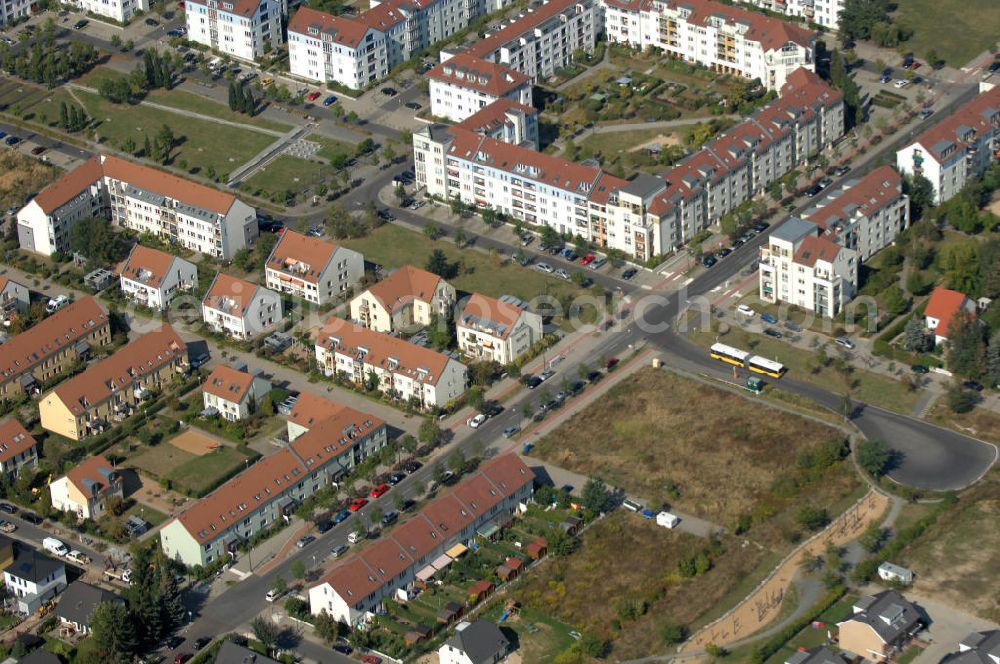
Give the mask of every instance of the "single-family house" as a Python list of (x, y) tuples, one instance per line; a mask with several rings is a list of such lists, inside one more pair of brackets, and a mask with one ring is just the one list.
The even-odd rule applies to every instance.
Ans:
[(541, 316), (528, 310), (526, 304), (511, 296), (503, 296), (497, 299), (476, 293), (472, 295), (465, 303), (456, 319), (458, 346), (463, 353), (476, 360), (493, 361), (503, 365), (513, 362), (526, 353), (543, 338), (543, 326)]
[(67, 584), (64, 564), (26, 545), (17, 545), (14, 560), (3, 571), (4, 581), (8, 594), (15, 598), (19, 613), (29, 615), (35, 612), (46, 602), (64, 589)]
[(280, 663), (253, 650), (237, 644), (230, 640), (226, 639), (222, 644), (214, 660), (214, 664), (280, 664)]
[(455, 303), (456, 289), (438, 275), (408, 265), (400, 268), (353, 299), (350, 304), (350, 318), (358, 324), (379, 332), (409, 332), (415, 328), (430, 325), (434, 316), (445, 318), (449, 308)]
[(495, 664), (505, 658), (511, 646), (510, 642), (495, 623), (484, 620), (478, 620), (472, 623), (464, 622), (458, 624), (454, 635), (443, 644), (438, 651), (440, 664)]
[(821, 646), (804, 650), (799, 650), (792, 654), (785, 660), (784, 664), (854, 664), (855, 657), (849, 657), (841, 652), (833, 650), (825, 646)]
[(90, 618), (95, 608), (101, 603), (124, 603), (123, 599), (116, 594), (102, 588), (91, 585), (80, 580), (76, 580), (68, 585), (59, 598), (56, 610), (56, 614), (63, 626), (70, 628), (77, 634), (86, 635), (90, 633)]
[(967, 316), (971, 317), (976, 315), (976, 303), (964, 293), (942, 287), (938, 287), (932, 292), (924, 311), (926, 327), (935, 335), (935, 344), (939, 344), (948, 340), (952, 325), (957, 321)]
[(30, 305), (30, 293), (27, 287), (7, 277), (0, 277), (0, 320), (5, 321), (10, 320), (14, 315), (26, 313)]
[(958, 651), (947, 655), (941, 660), (940, 664), (998, 664), (1000, 660), (1000, 630), (990, 630), (988, 631), (973, 632), (960, 640), (958, 646)]
[(852, 608), (852, 615), (839, 623), (839, 646), (843, 649), (857, 654), (872, 662), (887, 661), (903, 649), (910, 640), (922, 627), (922, 617), (918, 608), (895, 590), (887, 590), (876, 594), (862, 597), (856, 601)]
[(259, 371), (252, 374), (243, 367), (235, 368), (221, 364), (216, 366), (203, 384), (203, 401), (205, 409), (215, 409), (221, 417), (232, 422), (247, 418), (256, 411), (256, 407), (263, 398), (267, 396), (271, 388), (271, 384)]
[(33, 468), (37, 466), (38, 456), (38, 445), (35, 439), (16, 418), (10, 418), (0, 424), (0, 471), (7, 480), (11, 481), (17, 478), (21, 468), (26, 467)]
[(354, 285), (360, 282), (364, 274), (364, 260), (362, 254), (339, 245), (285, 229), (265, 263), (266, 287), (278, 292), (291, 294), (313, 304), (324, 305), (347, 293)]
[(74, 514), (80, 519), (98, 519), (106, 512), (109, 498), (123, 499), (123, 481), (119, 474), (105, 457), (98, 455), (88, 458), (73, 468), (64, 476), (52, 482), (49, 486), (53, 509)]
[(202, 318), (212, 330), (240, 340), (250, 339), (275, 327), (283, 318), (281, 298), (278, 293), (262, 286), (218, 272), (202, 303)]
[(183, 291), (189, 291), (197, 287), (198, 283), (197, 267), (192, 263), (170, 253), (136, 244), (119, 271), (121, 289), (125, 296), (144, 306), (157, 310), (165, 310), (176, 295)]

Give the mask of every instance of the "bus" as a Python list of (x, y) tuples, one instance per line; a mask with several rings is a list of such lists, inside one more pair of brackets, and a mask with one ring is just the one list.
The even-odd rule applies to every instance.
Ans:
[(775, 378), (781, 378), (786, 369), (782, 364), (760, 356), (751, 356), (747, 362), (746, 366), (750, 371), (766, 375)]
[(744, 351), (719, 343), (714, 343), (710, 349), (710, 356), (715, 359), (743, 368), (751, 354)]

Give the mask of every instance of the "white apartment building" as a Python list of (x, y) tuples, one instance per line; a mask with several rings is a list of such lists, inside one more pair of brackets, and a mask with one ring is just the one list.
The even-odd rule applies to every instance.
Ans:
[(18, 240), (21, 248), (47, 255), (69, 252), (69, 230), (78, 221), (93, 217), (110, 218), (113, 223), (140, 233), (146, 232), (189, 249), (224, 259), (230, 259), (239, 250), (252, 245), (258, 234), (255, 210), (232, 195), (164, 172), (109, 155), (97, 155), (39, 192), (17, 215)]
[(605, 10), (605, 30), (608, 40), (641, 49), (657, 48), (671, 56), (725, 73), (759, 80), (768, 89), (780, 91), (791, 73), (800, 68), (814, 70), (815, 33), (784, 21), (738, 7), (709, 0), (601, 0)]
[(215, 51), (243, 61), (256, 61), (284, 42), (282, 22), (287, 14), (287, 0), (188, 0), (185, 7), (185, 16), (188, 40), (210, 47)]
[(629, 182), (604, 173), (597, 167), (572, 162), (484, 136), (465, 123), (456, 126), (428, 125), (413, 133), (416, 187), (425, 187), (428, 194), (491, 208), (528, 223), (548, 225), (561, 233), (579, 235), (598, 246), (617, 248), (643, 261), (676, 249), (729, 211), (766, 190), (767, 186), (843, 135), (843, 98), (812, 72), (802, 68), (789, 76), (779, 98), (684, 160), (661, 177), (639, 176)]
[(0, 5), (0, 25), (6, 25), (16, 20), (32, 15), (32, 8), (35, 4), (33, 0), (12, 0), (9, 2), (5, 2)]
[(507, 66), (485, 61), (464, 53), (460, 53), (427, 72), (432, 115), (459, 123), (500, 99), (505, 99), (527, 106), (531, 104), (532, 90), (529, 77)]
[(243, 367), (234, 368), (220, 363), (205, 380), (203, 384), (203, 404), (205, 409), (215, 409), (219, 416), (229, 421), (238, 421), (247, 418), (256, 411), (256, 407), (262, 399), (267, 396), (271, 388), (271, 383), (258, 371), (252, 374)]
[(503, 296), (499, 300), (476, 293), (469, 298), (456, 318), (456, 330), (459, 349), (466, 355), (478, 361), (492, 361), (504, 365), (510, 364), (529, 351), (543, 336), (542, 317), (528, 310), (525, 304), (513, 297)]
[(316, 349), (317, 364), (327, 376), (338, 375), (358, 385), (366, 385), (396, 399), (424, 408), (442, 407), (465, 392), (468, 380), (466, 366), (446, 355), (387, 334), (378, 332), (332, 317), (317, 338)]
[(959, 192), (969, 180), (981, 174), (1000, 157), (1000, 87), (995, 87), (984, 92), (921, 135), (912, 143), (896, 152), (896, 165), (899, 171), (906, 175), (920, 174), (929, 180), (933, 187), (936, 204), (947, 201)]
[(769, 235), (767, 244), (760, 247), (759, 282), (761, 299), (770, 303), (785, 302), (828, 318), (836, 317), (857, 292), (859, 259), (856, 251), (841, 246), (828, 237), (819, 235), (820, 230), (815, 224), (792, 217)]
[(272, 329), (283, 320), (282, 301), (278, 293), (253, 283), (218, 272), (202, 303), (202, 319), (215, 331), (240, 340), (249, 339)]
[(478, 134), (504, 142), (536, 150), (539, 144), (538, 131), (538, 112), (535, 108), (506, 99), (498, 99), (457, 125), (471, 130)]
[(843, 246), (858, 252), (858, 259), (863, 262), (868, 261), (875, 253), (895, 242), (901, 232), (909, 226), (909, 198), (903, 192), (901, 176), (890, 166), (881, 166), (862, 178), (852, 178), (837, 188), (828, 191), (820, 202), (803, 214), (803, 219), (815, 224), (826, 234)]
[(436, 315), (445, 321), (449, 310), (456, 300), (456, 289), (438, 275), (407, 265), (397, 270), (350, 301), (350, 319), (365, 327), (382, 333), (411, 332), (416, 328), (430, 325)]
[(149, 0), (76, 0), (73, 4), (77, 6), (81, 11), (99, 16), (107, 17), (124, 24), (130, 22), (135, 16), (137, 12), (147, 12), (149, 8)]
[(265, 263), (266, 281), (267, 287), (278, 292), (291, 294), (313, 304), (324, 305), (345, 294), (364, 277), (364, 260), (360, 253), (338, 245), (289, 230), (285, 230)]
[(824, 27), (830, 30), (837, 30), (839, 23), (839, 15), (844, 7), (844, 0), (741, 0), (742, 2), (789, 16), (800, 18)]
[(197, 287), (198, 281), (197, 267), (192, 263), (174, 255), (155, 249), (135, 244), (120, 271), (120, 284), (122, 292), (129, 298), (152, 309), (159, 310), (167, 309), (173, 297), (182, 292), (190, 291)]
[(547, 78), (572, 62), (574, 50), (593, 51), (596, 41), (602, 30), (603, 12), (597, 0), (548, 0), (536, 8), (531, 6), (516, 18), (494, 32), (487, 32), (483, 39), (466, 48), (440, 52), (441, 60), (446, 61), (460, 52), (479, 59), (506, 65), (530, 77), (533, 81)]

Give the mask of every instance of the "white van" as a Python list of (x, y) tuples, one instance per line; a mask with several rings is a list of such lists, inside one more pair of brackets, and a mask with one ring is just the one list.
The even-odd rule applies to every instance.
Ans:
[(61, 540), (51, 537), (43, 538), (42, 545), (45, 550), (53, 554), (60, 556), (65, 556), (69, 553), (69, 549)]
[(656, 515), (656, 521), (657, 525), (670, 529), (676, 527), (680, 521), (679, 517), (670, 513), (665, 511), (662, 511)]
[(355, 544), (363, 540), (367, 535), (358, 531), (352, 531), (348, 536), (348, 542), (351, 544)]

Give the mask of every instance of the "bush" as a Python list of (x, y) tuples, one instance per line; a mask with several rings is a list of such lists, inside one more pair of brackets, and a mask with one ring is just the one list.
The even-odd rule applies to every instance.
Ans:
[(762, 664), (779, 650), (800, 631), (811, 624), (815, 618), (824, 612), (841, 598), (846, 593), (846, 586), (838, 585), (830, 590), (826, 596), (815, 605), (804, 615), (787, 626), (762, 645), (754, 649), (750, 658), (751, 664)]

